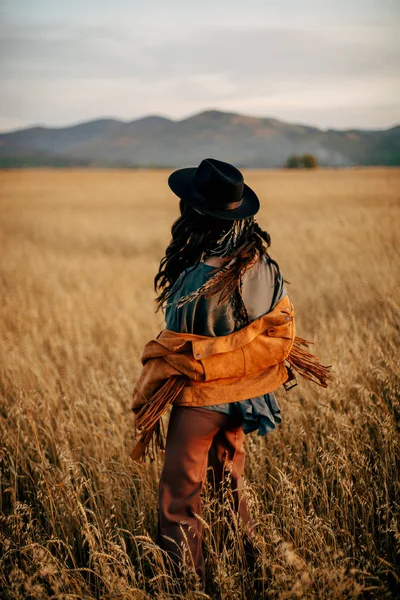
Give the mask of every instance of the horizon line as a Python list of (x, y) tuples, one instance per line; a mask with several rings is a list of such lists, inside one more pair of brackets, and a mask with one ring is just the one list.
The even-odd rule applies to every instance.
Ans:
[(228, 115), (235, 115), (253, 119), (272, 120), (291, 125), (303, 127), (310, 127), (317, 130), (325, 132), (332, 131), (360, 131), (367, 132), (388, 131), (399, 126), (400, 123), (395, 123), (387, 127), (381, 128), (360, 128), (355, 127), (347, 128), (321, 127), (308, 123), (283, 120), (277, 117), (271, 116), (259, 116), (233, 111), (227, 111), (216, 108), (208, 108), (194, 112), (180, 118), (176, 118), (158, 113), (146, 114), (130, 120), (123, 119), (116, 116), (99, 116), (99, 117), (76, 121), (68, 124), (60, 125), (48, 125), (41, 123), (36, 123), (20, 127), (14, 127), (10, 129), (0, 131), (0, 135), (16, 133), (25, 130), (38, 128), (47, 129), (65, 129), (99, 121), (115, 121), (126, 124), (130, 124), (148, 118), (159, 118), (178, 123), (204, 114), (213, 112)]

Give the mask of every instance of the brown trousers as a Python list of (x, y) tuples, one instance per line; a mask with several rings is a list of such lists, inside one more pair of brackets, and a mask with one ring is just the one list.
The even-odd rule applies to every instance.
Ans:
[(228, 467), (231, 473), (231, 483), (236, 511), (250, 531), (253, 525), (245, 499), (242, 494), (243, 476), (245, 460), (244, 440), (245, 436), (240, 419), (223, 413), (202, 408), (174, 405), (171, 412), (166, 441), (165, 460), (159, 483), (159, 503), (158, 542), (161, 548), (166, 550), (179, 571), (179, 562), (183, 562), (194, 569), (204, 583), (205, 571), (201, 537), (203, 526), (194, 514), (202, 515), (200, 494), (206, 479), (208, 466), (213, 468), (214, 489), (218, 490), (220, 482), (224, 479), (224, 468)]

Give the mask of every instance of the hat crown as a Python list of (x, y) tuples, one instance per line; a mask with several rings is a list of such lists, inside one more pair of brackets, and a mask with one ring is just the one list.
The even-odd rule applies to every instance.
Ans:
[(239, 170), (231, 164), (211, 158), (208, 158), (201, 161), (194, 174), (194, 187), (198, 194), (202, 204), (217, 209), (231, 210), (239, 207), (242, 200), (244, 188), (244, 181), (243, 176)]
[(259, 199), (255, 193), (244, 181), (242, 173), (232, 164), (211, 158), (207, 158), (202, 160), (198, 167), (188, 167), (179, 169), (170, 174), (168, 178), (168, 184), (171, 189), (181, 200), (190, 205), (199, 212), (205, 214), (228, 220), (235, 220), (248, 218), (256, 214), (260, 206)]

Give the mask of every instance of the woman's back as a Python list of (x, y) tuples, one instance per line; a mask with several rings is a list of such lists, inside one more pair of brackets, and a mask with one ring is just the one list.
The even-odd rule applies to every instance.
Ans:
[[(235, 330), (235, 320), (233, 316), (233, 309), (229, 300), (220, 305), (218, 304), (219, 293), (207, 299), (203, 294), (193, 300), (184, 304), (181, 308), (177, 308), (176, 303), (180, 297), (185, 296), (200, 288), (210, 277), (215, 270), (214, 266), (200, 262), (197, 266), (184, 270), (173, 286), (166, 310), (166, 327), (171, 330), (201, 335), (214, 336), (226, 335)], [(274, 262), (266, 255), (244, 273), (242, 285), (242, 297), (250, 321), (270, 311), (287, 293), (282, 275)]]

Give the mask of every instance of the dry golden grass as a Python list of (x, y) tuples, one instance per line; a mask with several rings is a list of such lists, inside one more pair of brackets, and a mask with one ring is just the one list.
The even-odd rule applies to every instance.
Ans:
[(1, 469), (0, 586), (6, 599), (80, 599), (209, 598), (222, 599), (259, 598), (395, 598), (400, 581), (398, 571), (400, 543), (399, 522), (399, 274), (400, 170), (357, 169), (344, 171), (292, 172), (247, 172), (246, 177), (264, 203), (258, 221), (273, 235), (271, 253), (281, 264), (297, 313), (298, 333), (315, 341), (315, 352), (335, 369), (336, 381), (327, 391), (315, 390), (303, 382), (292, 393), (278, 392), (284, 423), (268, 436), (247, 435), (247, 490), (254, 517), (259, 523), (261, 558), (258, 587), (243, 568), (240, 526), (224, 504), (218, 505), (206, 486), (204, 508), (207, 591), (173, 591), (162, 553), (152, 541), (155, 533), (157, 485), (162, 459), (134, 466), (128, 456), (134, 442), (130, 402), (142, 347), (163, 325), (162, 315), (154, 313), (152, 279), (169, 238), (170, 225), (177, 214), (177, 201), (166, 186), (167, 171), (0, 171), (1, 217), (0, 321)]

